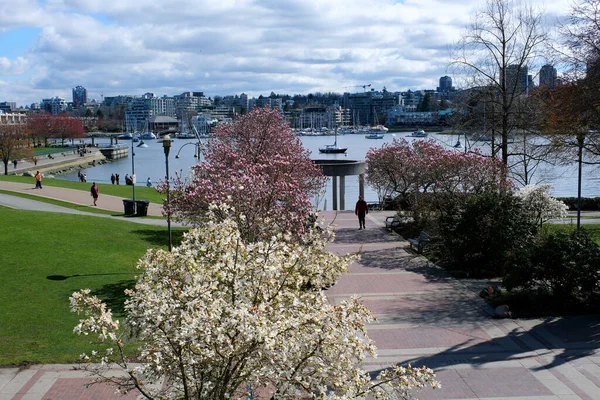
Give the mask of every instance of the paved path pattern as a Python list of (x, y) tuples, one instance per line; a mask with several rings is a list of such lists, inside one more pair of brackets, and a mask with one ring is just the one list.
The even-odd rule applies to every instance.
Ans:
[(345, 212), (340, 213), (324, 212), (325, 217), (336, 225), (336, 241), (330, 247), (331, 251), (343, 254), (359, 252), (362, 256), (360, 261), (351, 265), (347, 274), (327, 292), (330, 301), (336, 302), (358, 293), (379, 320), (369, 326), (369, 334), (378, 348), (378, 359), (367, 360), (365, 368), (374, 372), (393, 364), (427, 366), (434, 369), (443, 388), (437, 390), (427, 389), (417, 394), (419, 399), (428, 399), (551, 400), (600, 399), (600, 316), (521, 320), (492, 318), (491, 310), (477, 294), (488, 282), (479, 280), (458, 281), (410, 250), (407, 242), (383, 229), (386, 213), (370, 213), (367, 217), (367, 230), (358, 230), (358, 222), (353, 213)]
[[(477, 294), (488, 282), (473, 280), (457, 280), (408, 249), (408, 243), (397, 235), (387, 232), (383, 226), (387, 212), (372, 212), (367, 215), (367, 230), (358, 230), (358, 221), (352, 212), (323, 212), (324, 219), (336, 227), (336, 241), (330, 245), (330, 250), (339, 254), (361, 253), (361, 260), (352, 264), (348, 272), (326, 293), (331, 302), (338, 302), (355, 294), (361, 295), (364, 302), (375, 314), (378, 321), (369, 325), (369, 334), (378, 347), (379, 358), (366, 360), (365, 369), (375, 372), (393, 364), (426, 365), (434, 369), (443, 388), (437, 390), (427, 389), (417, 394), (418, 399), (547, 400), (600, 400), (600, 316), (520, 320), (491, 318), (489, 309)], [(0, 400), (136, 399), (135, 392), (125, 396), (118, 395), (107, 384), (87, 386), (92, 381), (84, 372), (73, 371), (71, 365), (43, 365), (18, 368), (0, 368)]]

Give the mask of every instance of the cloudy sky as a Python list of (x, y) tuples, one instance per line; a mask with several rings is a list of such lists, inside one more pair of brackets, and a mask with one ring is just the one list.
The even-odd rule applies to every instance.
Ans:
[[(123, 94), (140, 95), (147, 92), (171, 96), (186, 91), (204, 91), (208, 96), (246, 93), (252, 96), (271, 93), (305, 94), (318, 91), (362, 91), (361, 85), (371, 84), (374, 89), (398, 90), (436, 88), (440, 76), (448, 74), (449, 48), (457, 40), (476, 9), (482, 7), (484, 0), (194, 0), (16, 0), (0, 10), (0, 101), (15, 101), (19, 106), (37, 102), (46, 97), (59, 96), (72, 101), (71, 89), (78, 85), (86, 87), (90, 98)], [(570, 0), (556, 0), (545, 3), (535, 0), (544, 8), (551, 22), (568, 13)]]

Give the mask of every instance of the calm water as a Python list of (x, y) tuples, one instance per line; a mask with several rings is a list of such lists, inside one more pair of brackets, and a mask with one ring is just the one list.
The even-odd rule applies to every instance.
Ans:
[[(348, 148), (347, 155), (337, 154), (326, 155), (318, 153), (318, 148), (334, 142), (334, 136), (301, 136), (302, 143), (311, 153), (313, 158), (326, 159), (364, 160), (367, 152), (370, 148), (379, 148), (384, 143), (390, 142), (395, 138), (405, 137), (406, 133), (386, 134), (383, 139), (367, 139), (362, 135), (338, 135), (337, 142), (339, 146)], [(134, 147), (137, 185), (144, 185), (148, 177), (155, 183), (165, 178), (166, 165), (162, 144), (155, 140), (149, 140), (147, 149)], [(577, 166), (560, 167), (542, 165), (532, 179), (537, 183), (549, 183), (553, 185), (553, 195), (559, 197), (577, 196)], [(190, 167), (196, 163), (194, 140), (174, 140), (169, 157), (169, 168), (171, 176), (176, 172), (188, 177)], [(126, 174), (132, 174), (131, 147), (130, 155), (126, 158), (82, 171), (87, 174), (87, 180), (110, 184), (110, 176), (114, 173), (120, 174), (122, 185)], [(584, 166), (584, 177), (582, 195), (586, 197), (600, 196), (600, 177), (598, 167)], [(352, 209), (358, 196), (358, 176), (346, 176), (346, 209)], [(331, 209), (331, 182), (327, 183), (323, 198), (313, 200), (322, 209)], [(441, 135), (432, 132), (428, 137), (450, 147), (457, 142), (457, 136)], [(365, 201), (370, 202), (378, 202), (377, 194), (367, 186), (365, 190)], [(77, 180), (77, 172), (59, 177), (62, 179)], [(96, 139), (95, 143), (108, 144), (108, 139)], [(175, 157), (179, 151), (180, 159)], [(130, 147), (130, 142), (123, 142)], [(407, 140), (417, 140), (408, 137)], [(485, 151), (484, 145), (481, 151)]]

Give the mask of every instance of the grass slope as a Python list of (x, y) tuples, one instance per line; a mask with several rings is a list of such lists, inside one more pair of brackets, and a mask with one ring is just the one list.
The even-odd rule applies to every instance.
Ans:
[[(109, 304), (115, 312), (122, 306), (124, 287), (132, 285), (137, 272), (134, 265), (149, 247), (166, 247), (166, 229), (105, 218), (7, 209), (0, 207), (0, 220), (3, 226), (0, 230), (0, 337), (0, 365), (31, 363), (60, 363), (76, 361), (80, 353), (90, 351), (89, 337), (77, 337), (72, 331), (79, 318), (76, 314), (70, 312), (68, 298), (72, 292), (84, 288), (90, 288)], [(177, 244), (182, 234), (179, 230), (174, 238)]]

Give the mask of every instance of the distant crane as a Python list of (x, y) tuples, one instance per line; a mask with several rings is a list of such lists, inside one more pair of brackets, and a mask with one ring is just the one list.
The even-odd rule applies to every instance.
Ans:
[(365, 92), (367, 91), (367, 88), (371, 87), (371, 84), (364, 84), (366, 85), (362, 85), (348, 86), (344, 87), (345, 89), (354, 88), (362, 87)]

